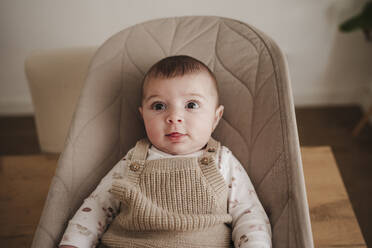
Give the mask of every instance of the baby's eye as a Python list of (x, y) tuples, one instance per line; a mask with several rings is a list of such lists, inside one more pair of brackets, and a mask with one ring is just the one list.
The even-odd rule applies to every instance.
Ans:
[(164, 103), (156, 102), (153, 104), (152, 104), (151, 108), (154, 110), (162, 110), (166, 109), (166, 105)]
[(199, 108), (199, 104), (195, 102), (188, 102), (186, 106), (186, 108), (191, 109), (195, 109)]

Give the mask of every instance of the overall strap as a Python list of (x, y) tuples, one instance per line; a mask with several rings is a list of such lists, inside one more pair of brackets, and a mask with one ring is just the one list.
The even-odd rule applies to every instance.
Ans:
[(150, 145), (150, 143), (147, 138), (143, 138), (145, 139), (142, 139), (137, 142), (131, 157), (128, 164), (129, 168), (128, 173), (128, 180), (133, 183), (136, 184), (138, 183), (138, 178), (145, 166), (145, 162), (147, 157), (148, 150)]
[(200, 158), (200, 161), (199, 161), (201, 165), (207, 165), (212, 163), (216, 165), (219, 161), (217, 161), (219, 156), (220, 150), (220, 142), (217, 141), (211, 137), (208, 142), (206, 147), (204, 150), (203, 154)]
[(217, 141), (211, 137), (208, 142), (207, 145), (206, 150), (205, 148), (203, 156), (214, 156), (218, 155), (218, 153), (220, 149), (220, 142)]
[(150, 143), (147, 138), (145, 138), (138, 141), (137, 142), (132, 155), (132, 160), (146, 160), (147, 154), (150, 144)]
[[(221, 146), (219, 142), (215, 140), (211, 137), (203, 154), (199, 159), (199, 165), (205, 177), (210, 184), (213, 189), (217, 199), (225, 199), (224, 194), (226, 194), (227, 186), (224, 180), (217, 167), (217, 163), (219, 163), (218, 159), (220, 151)], [(223, 212), (226, 211), (226, 202), (219, 202), (219, 206)]]

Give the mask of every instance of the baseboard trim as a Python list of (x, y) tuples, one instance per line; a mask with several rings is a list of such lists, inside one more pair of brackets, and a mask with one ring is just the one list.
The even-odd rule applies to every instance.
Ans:
[(360, 91), (353, 93), (348, 92), (348, 93), (343, 94), (334, 94), (326, 92), (318, 94), (298, 94), (294, 95), (294, 103), (296, 107), (319, 106), (345, 105), (361, 105), (360, 98)]
[[(367, 113), (372, 106), (372, 85), (371, 83), (371, 88), (370, 86), (361, 100), (361, 104), (360, 104), (362, 109), (364, 113)], [(372, 124), (372, 116), (370, 116), (369, 119), (369, 123)]]
[(0, 99), (0, 116), (17, 116), (34, 115), (34, 109), (32, 103), (28, 101), (21, 99), (10, 100), (6, 99)]

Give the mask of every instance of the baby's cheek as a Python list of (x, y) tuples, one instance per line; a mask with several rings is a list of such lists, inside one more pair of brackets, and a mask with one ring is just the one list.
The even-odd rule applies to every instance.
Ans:
[(203, 146), (205, 144), (206, 144), (211, 136), (213, 127), (212, 128), (212, 124), (209, 118), (207, 118), (204, 116), (200, 116), (200, 118), (196, 121), (193, 122), (193, 124), (188, 126), (188, 130), (191, 131), (193, 138), (197, 140), (198, 143)]
[(144, 120), (144, 124), (146, 129), (146, 131), (150, 132), (154, 132), (160, 128), (160, 121), (155, 117), (151, 117), (153, 118), (148, 118)]
[(155, 119), (145, 121), (145, 127), (147, 136), (149, 139), (151, 143), (155, 144), (162, 138), (164, 134), (163, 133), (162, 127), (156, 119), (154, 118)]
[(159, 137), (159, 132), (153, 127), (155, 126), (146, 126), (146, 132), (147, 136), (150, 140), (151, 141), (152, 139), (156, 139), (157, 137), (158, 135)]
[(199, 115), (197, 118), (193, 119), (194, 125), (196, 127), (202, 132), (207, 132), (207, 133), (212, 131), (213, 125), (213, 116), (207, 115), (209, 114), (205, 114), (203, 115)]

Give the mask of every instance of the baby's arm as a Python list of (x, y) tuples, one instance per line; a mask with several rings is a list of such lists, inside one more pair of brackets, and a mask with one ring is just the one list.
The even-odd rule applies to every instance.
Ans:
[[(230, 193), (229, 196), (229, 212), (232, 217), (232, 229), (233, 227), (232, 237), (235, 247), (243, 248), (265, 247), (269, 248), (272, 246), (271, 241), (271, 227), (267, 216), (257, 196), (254, 188), (245, 170), (239, 162), (229, 150), (228, 153), (231, 156), (226, 156), (225, 161), (230, 168), (230, 174), (227, 178), (229, 182)], [(222, 156), (221, 163), (224, 160)]]
[(106, 228), (108, 224), (110, 224), (118, 212), (120, 205), (120, 201), (113, 197), (109, 190), (111, 187), (113, 179), (119, 179), (123, 177), (124, 169), (126, 163), (125, 158), (123, 160), (119, 161), (101, 181), (97, 187), (88, 198), (85, 199), (82, 205), (71, 220), (70, 220), (60, 243), (60, 248), (64, 248), (77, 247), (81, 248), (86, 247), (95, 247)]

